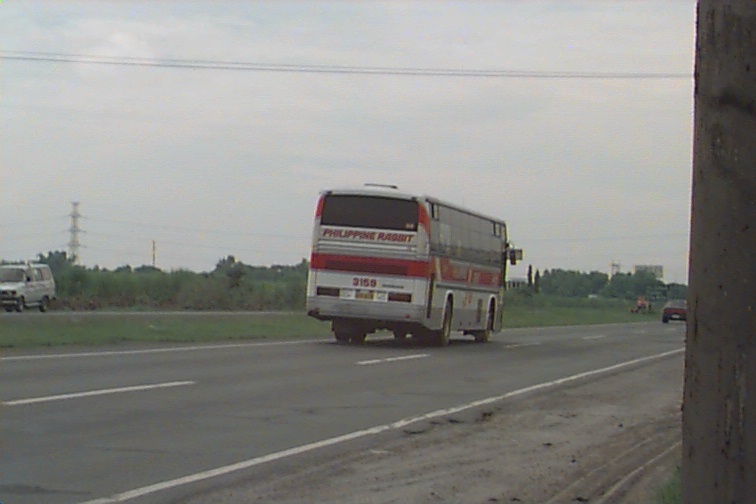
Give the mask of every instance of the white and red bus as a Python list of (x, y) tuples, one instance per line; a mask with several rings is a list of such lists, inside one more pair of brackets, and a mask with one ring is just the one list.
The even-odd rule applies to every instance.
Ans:
[(408, 335), (441, 346), (447, 345), (452, 330), (473, 336), (478, 343), (488, 341), (491, 333), (500, 330), (503, 292), (505, 286), (507, 262), (514, 264), (522, 257), (522, 251), (510, 246), (505, 222), (429, 197), (401, 193), (393, 186), (367, 185), (359, 189), (328, 190), (320, 194), (315, 214), (312, 250), (307, 290), (307, 314), (317, 319), (331, 321), (336, 341), (360, 343), (377, 330), (390, 330), (399, 339)]

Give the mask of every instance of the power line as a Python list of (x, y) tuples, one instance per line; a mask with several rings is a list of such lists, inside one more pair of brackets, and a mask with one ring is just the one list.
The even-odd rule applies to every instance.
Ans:
[(186, 69), (227, 70), (258, 72), (308, 73), (373, 75), (466, 77), (510, 78), (531, 79), (594, 79), (603, 80), (688, 79), (693, 79), (692, 73), (666, 72), (616, 72), (552, 71), (500, 69), (469, 69), (406, 67), (380, 67), (304, 64), (282, 64), (233, 61), (184, 59), (121, 57), (64, 53), (25, 51), (0, 51), (0, 60), (66, 63)]
[[(229, 232), (228, 229), (208, 228), (202, 228), (191, 226), (168, 225), (119, 220), (92, 218), (87, 218), (91, 222), (100, 222), (114, 224), (123, 224), (131, 226), (162, 229), (172, 231), (181, 231), (201, 233), (207, 233), (224, 234)], [(303, 237), (308, 237), (311, 235), (298, 235), (275, 233), (260, 233), (240, 231), (234, 231), (234, 235), (238, 236), (259, 237), (265, 237), (295, 239), (299, 239)]]
[[(222, 243), (205, 244), (196, 242), (179, 241), (167, 239), (160, 239), (160, 243), (163, 245), (186, 247), (190, 247), (194, 249), (221, 250), (224, 249), (234, 249), (252, 251), (284, 251), (289, 249), (271, 249), (265, 244), (261, 246), (253, 248), (245, 247), (239, 247), (231, 243), (226, 242)], [(119, 243), (128, 243), (132, 244), (140, 241), (152, 241), (145, 236), (138, 238), (130, 238), (119, 235), (114, 235), (105, 233), (89, 232), (89, 236), (110, 238), (109, 243), (119, 240)], [(309, 247), (309, 241), (307, 237), (303, 236), (297, 238)]]
[(517, 243), (549, 243), (574, 242), (581, 243), (586, 242), (609, 241), (619, 241), (638, 240), (662, 238), (688, 238), (688, 233), (665, 233), (663, 234), (626, 235), (600, 236), (570, 237), (562, 238), (518, 238)]

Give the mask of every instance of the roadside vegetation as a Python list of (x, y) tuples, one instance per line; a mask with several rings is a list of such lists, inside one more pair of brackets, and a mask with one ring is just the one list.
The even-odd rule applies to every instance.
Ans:
[(237, 313), (211, 312), (194, 314), (184, 313), (125, 312), (103, 314), (75, 312), (65, 312), (34, 316), (14, 315), (5, 317), (0, 335), (0, 348), (28, 348), (53, 346), (122, 344), (131, 342), (150, 343), (203, 343), (240, 340), (257, 341), (275, 341), (324, 337), (329, 334), (330, 326), (311, 318), (300, 312), (259, 312)]
[(682, 501), (682, 486), (681, 481), (680, 468), (678, 467), (669, 481), (660, 488), (657, 494), (657, 498), (654, 504), (680, 504)]
[[(65, 252), (51, 252), (46, 255), (40, 254), (37, 260), (50, 265), (57, 283), (58, 298), (51, 308), (57, 312), (51, 316), (5, 316), (0, 334), (0, 348), (107, 344), (129, 342), (205, 342), (209, 341), (326, 337), (330, 330), (329, 324), (306, 317), (304, 310), (308, 264), (305, 260), (296, 265), (252, 266), (241, 263), (232, 256), (220, 259), (212, 271), (200, 273), (182, 270), (166, 272), (150, 266), (131, 267), (125, 266), (112, 270), (76, 266), (68, 259)], [(658, 309), (642, 313), (630, 313), (640, 295), (659, 305), (667, 298), (685, 298), (687, 286), (674, 284), (667, 285), (647, 273), (614, 275), (610, 280), (605, 273), (550, 270), (533, 274), (530, 268), (527, 280), (505, 292), (504, 328), (631, 322), (657, 320)], [(106, 316), (78, 316), (82, 311), (115, 312)], [(202, 316), (189, 316), (188, 312), (204, 312)]]
[[(132, 267), (127, 265), (111, 270), (74, 265), (63, 250), (39, 255), (36, 261), (49, 264), (57, 283), (58, 299), (52, 308), (76, 311), (82, 310), (181, 311), (294, 311), (304, 309), (308, 263), (305, 259), (294, 265), (250, 266), (230, 256), (220, 259), (212, 271), (199, 273), (186, 270), (165, 271), (149, 266)], [(602, 308), (631, 307), (638, 297), (643, 297), (658, 305), (667, 299), (686, 298), (687, 286), (679, 284), (666, 284), (647, 272), (631, 274), (617, 274), (610, 278), (604, 273), (594, 271), (589, 273), (556, 269), (534, 272), (530, 267), (527, 279), (507, 292), (509, 304), (534, 309), (544, 309), (562, 307), (576, 310)]]
[(518, 289), (505, 293), (505, 306), (503, 314), (503, 326), (507, 328), (591, 324), (640, 322), (659, 319), (654, 311), (644, 313), (631, 313), (632, 302), (624, 299), (608, 298), (590, 298), (568, 297), (546, 294), (537, 295), (528, 289)]
[(51, 252), (46, 255), (39, 254), (38, 261), (49, 264), (56, 280), (58, 297), (51, 308), (74, 311), (85, 310), (174, 311), (273, 311), (300, 310), (304, 308), (305, 290), (308, 263), (304, 260), (296, 265), (250, 266), (238, 261), (232, 256), (220, 259), (212, 271), (199, 273), (186, 270), (165, 271), (149, 266), (132, 267), (128, 265), (111, 270), (74, 265), (67, 257), (65, 252)]

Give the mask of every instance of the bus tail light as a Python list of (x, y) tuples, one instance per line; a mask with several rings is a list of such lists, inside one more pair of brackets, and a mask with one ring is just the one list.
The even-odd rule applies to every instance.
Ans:
[(316, 294), (320, 296), (326, 296), (339, 297), (340, 293), (340, 289), (332, 287), (317, 287)]
[(405, 302), (410, 303), (412, 300), (412, 295), (407, 293), (389, 293), (388, 296), (388, 300), (391, 301)]

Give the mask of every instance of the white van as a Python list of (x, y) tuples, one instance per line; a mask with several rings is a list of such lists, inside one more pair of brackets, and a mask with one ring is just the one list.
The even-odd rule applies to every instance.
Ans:
[(8, 264), (0, 265), (0, 301), (7, 312), (15, 311), (22, 312), (25, 308), (36, 307), (42, 312), (47, 311), (51, 301), (56, 298), (55, 282), (51, 271), (48, 265), (28, 263), (29, 264)]

